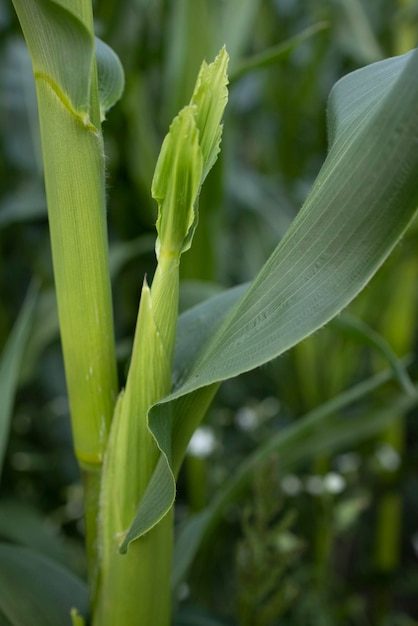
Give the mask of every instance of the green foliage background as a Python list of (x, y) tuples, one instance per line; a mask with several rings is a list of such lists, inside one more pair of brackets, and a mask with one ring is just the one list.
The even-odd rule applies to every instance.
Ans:
[[(193, 248), (184, 255), (181, 306), (185, 309), (223, 287), (245, 282), (255, 275), (283, 235), (304, 199), (326, 155), (326, 101), (332, 85), (345, 73), (384, 57), (401, 53), (417, 45), (418, 9), (416, 1), (293, 0), (100, 0), (95, 3), (96, 33), (118, 53), (126, 71), (126, 89), (122, 101), (110, 112), (104, 127), (108, 175), (108, 216), (120, 381), (125, 377), (143, 275), (153, 275), (156, 207), (149, 190), (160, 145), (173, 115), (188, 101), (202, 57), (211, 59), (225, 41), (231, 57), (230, 101), (226, 114), (221, 158), (208, 178), (200, 202), (200, 221)], [(177, 625), (238, 624), (245, 626), (371, 624), (412, 626), (418, 618), (417, 589), (418, 516), (416, 459), (418, 454), (416, 416), (408, 414), (375, 439), (352, 444), (349, 449), (317, 455), (283, 475), (275, 468), (276, 458), (254, 477), (252, 488), (232, 507), (200, 553), (190, 578), (178, 588)], [(42, 286), (37, 315), (24, 358), (0, 494), (0, 537), (30, 547), (84, 575), (81, 485), (73, 454), (55, 306), (35, 96), (30, 62), (10, 3), (0, 0), (0, 347), (6, 343), (30, 283), (35, 278)], [(267, 367), (224, 384), (204, 425), (214, 444), (209, 457), (189, 456), (180, 479), (177, 509), (178, 522), (205, 506), (230, 473), (258, 444), (343, 390), (388, 366), (374, 348), (341, 324), (334, 323)], [(389, 261), (350, 309), (384, 337), (400, 357), (407, 357), (415, 372), (417, 281), (416, 227), (411, 229)], [(291, 39), (314, 24), (318, 30), (262, 68), (246, 69), (246, 61)], [(353, 415), (368, 415), (385, 404), (393, 389), (392, 382), (352, 408)]]

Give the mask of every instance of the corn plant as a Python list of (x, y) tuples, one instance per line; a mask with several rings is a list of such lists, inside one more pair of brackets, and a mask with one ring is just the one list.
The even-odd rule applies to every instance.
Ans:
[[(84, 586), (63, 569), (18, 547), (0, 545), (0, 616), (12, 624), (63, 624), (103, 626), (167, 626), (171, 621), (170, 576), (174, 587), (181, 581), (200, 544), (219, 521), (223, 508), (240, 494), (254, 468), (280, 450), (281, 467), (349, 440), (374, 433), (391, 420), (394, 406), (398, 414), (416, 403), (415, 389), (409, 382), (393, 399), (389, 410), (333, 427), (330, 437), (323, 437), (337, 410), (389, 379), (386, 373), (330, 401), (256, 451), (224, 486), (210, 506), (189, 520), (180, 535), (173, 566), (173, 512), (177, 480), (191, 436), (204, 416), (221, 382), (272, 360), (330, 321), (358, 294), (392, 250), (414, 216), (418, 201), (418, 51), (380, 62), (348, 75), (334, 86), (328, 109), (330, 151), (310, 194), (283, 240), (251, 283), (227, 290), (178, 316), (179, 268), (182, 254), (190, 248), (198, 223), (199, 193), (220, 149), (223, 113), (227, 100), (227, 52), (224, 47), (212, 63), (203, 62), (189, 103), (174, 117), (156, 164), (151, 193), (158, 206), (155, 273), (151, 283), (144, 277), (129, 370), (122, 391), (117, 384), (105, 212), (105, 161), (102, 132), (106, 111), (122, 96), (124, 72), (114, 51), (94, 37), (92, 7), (89, 0), (13, 0), (32, 60), (37, 92), (56, 290), (75, 451), (83, 478), (88, 562), (89, 601)], [(394, 375), (404, 383), (406, 375), (403, 364), (394, 359)], [(34, 303), (31, 299), (23, 315), (25, 329)], [(12, 393), (16, 375), (11, 382), (0, 380)], [(19, 595), (26, 586), (30, 591), (22, 602)], [(24, 336), (15, 352), (20, 359)], [(10, 418), (9, 408), (3, 419), (6, 424)]]

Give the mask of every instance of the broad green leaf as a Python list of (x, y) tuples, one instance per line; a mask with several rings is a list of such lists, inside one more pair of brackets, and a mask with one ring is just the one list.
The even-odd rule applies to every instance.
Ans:
[(25, 302), (6, 345), (1, 356), (0, 367), (0, 395), (1, 399), (0, 408), (0, 476), (4, 460), (4, 456), (7, 444), (15, 394), (18, 382), (23, 354), (30, 332), (33, 319), (37, 296), (36, 290), (32, 289), (28, 294)]
[(418, 401), (417, 389), (414, 397), (403, 394), (396, 395), (382, 408), (367, 411), (367, 416), (363, 412), (349, 416), (341, 414), (341, 410), (390, 379), (391, 374), (384, 372), (368, 380), (363, 382), (334, 398), (280, 431), (255, 450), (234, 472), (217, 493), (215, 498), (208, 508), (188, 520), (181, 532), (175, 550), (173, 569), (173, 586), (175, 587), (182, 581), (202, 542), (220, 521), (224, 512), (236, 500), (251, 481), (256, 471), (261, 469), (273, 457), (277, 463), (277, 471), (283, 474), (320, 454), (333, 452), (343, 447), (356, 444), (381, 432), (388, 424), (392, 424), (401, 414), (417, 405)]
[(180, 282), (179, 305), (179, 311), (182, 313), (218, 294), (225, 290), (223, 288), (219, 283), (207, 280), (184, 279)]
[[(175, 394), (185, 393), (203, 385), (228, 378), (258, 366), (274, 358), (326, 323), (351, 301), (364, 286), (392, 249), (414, 215), (418, 202), (418, 149), (418, 52), (399, 59), (385, 61), (356, 72), (339, 82), (331, 94), (329, 112), (334, 141), (327, 159), (307, 200), (286, 235), (243, 297), (208, 344), (196, 363), (187, 383)], [(370, 96), (372, 108), (367, 111), (364, 103)], [(353, 107), (348, 111), (346, 104), (347, 96)]]
[(200, 352), (215, 333), (230, 311), (244, 295), (250, 285), (246, 284), (232, 288), (214, 296), (184, 313), (179, 317), (173, 368), (173, 388), (180, 388), (188, 379)]
[[(193, 406), (197, 405), (200, 392), (206, 403), (206, 392), (198, 390), (259, 366), (276, 357), (325, 324), (344, 308), (362, 289), (393, 248), (414, 215), (418, 201), (418, 52), (414, 51), (401, 57), (384, 61), (357, 71), (338, 82), (330, 95), (329, 112), (331, 144), (329, 154), (308, 198), (286, 235), (238, 303), (222, 318), (207, 341), (193, 347), (191, 354), (193, 364), (181, 378), (177, 388), (166, 400), (151, 409), (150, 426), (157, 433), (159, 420), (170, 414), (173, 426), (173, 470), (184, 452), (183, 445), (191, 417), (187, 410), (187, 400), (180, 402), (181, 397), (193, 392)], [(168, 511), (174, 500), (173, 474), (163, 457), (156, 471), (165, 473), (165, 484), (173, 486), (165, 505)], [(146, 513), (141, 506), (131, 528), (144, 528), (140, 518)], [(165, 504), (155, 493), (152, 502), (157, 501), (160, 518)], [(184, 411), (182, 416), (176, 414), (180, 406)], [(128, 535), (134, 540), (135, 532)], [(155, 483), (161, 484), (161, 476)]]
[(28, 549), (8, 544), (0, 544), (0, 611), (12, 626), (71, 626), (72, 622), (70, 612), (74, 607), (86, 615), (88, 608), (88, 592), (85, 584), (65, 569)]

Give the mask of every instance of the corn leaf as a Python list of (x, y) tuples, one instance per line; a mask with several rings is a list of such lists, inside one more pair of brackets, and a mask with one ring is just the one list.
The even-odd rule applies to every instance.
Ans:
[[(89, 31), (88, 25), (84, 23), (70, 2), (49, 0), (15, 0), (14, 4), (31, 55), (35, 79), (47, 81), (54, 90), (57, 95), (76, 116), (86, 120), (89, 114), (91, 69), (94, 51), (94, 38)], [(67, 59), (72, 59), (70, 64)]]
[(88, 605), (88, 595), (86, 586), (80, 580), (63, 568), (28, 549), (8, 544), (0, 544), (0, 615), (4, 615), (7, 621), (2, 623), (11, 624), (17, 626), (55, 626), (59, 624), (63, 626), (71, 626), (72, 622), (70, 614), (73, 607), (86, 614)]
[(124, 75), (122, 66), (116, 54), (102, 41), (94, 38), (91, 27), (91, 17), (87, 12), (88, 3), (77, 3), (64, 0), (13, 0), (31, 57), (35, 79), (47, 82), (64, 105), (74, 116), (86, 124), (90, 121), (90, 101), (95, 53), (97, 60), (98, 85), (101, 119), (105, 119), (105, 113), (121, 96), (124, 86)]
[[(329, 104), (329, 125), (330, 151), (308, 198), (286, 235), (243, 296), (212, 328), (212, 335), (200, 345), (191, 346), (190, 356), (193, 364), (180, 378), (179, 385), (168, 398), (151, 409), (150, 426), (158, 440), (163, 425), (171, 424), (173, 457), (172, 466), (163, 454), (126, 539), (131, 542), (160, 520), (173, 504), (175, 494), (174, 477), (194, 417), (188, 409), (188, 401), (195, 411), (201, 397), (203, 406), (219, 382), (259, 366), (276, 357), (325, 324), (337, 314), (359, 293), (388, 255), (412, 219), (418, 202), (418, 52), (414, 51), (400, 57), (386, 60), (354, 72), (337, 83), (331, 94)], [(225, 295), (225, 311), (232, 304)], [(154, 490), (156, 484), (161, 490), (161, 497)], [(189, 401), (182, 397), (191, 394)]]
[(7, 444), (14, 399), (19, 377), (24, 350), (29, 336), (33, 319), (37, 297), (36, 291), (32, 289), (29, 293), (23, 306), (22, 310), (3, 351), (0, 363), (0, 395), (1, 399), (0, 408), (0, 476)]

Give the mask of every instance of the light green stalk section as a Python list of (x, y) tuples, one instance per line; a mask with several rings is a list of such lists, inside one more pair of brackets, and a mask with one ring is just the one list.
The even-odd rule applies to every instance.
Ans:
[[(117, 387), (105, 212), (105, 172), (103, 143), (100, 124), (101, 116), (91, 2), (84, 0), (69, 1), (15, 0), (15, 6), (31, 55), (37, 91), (53, 262), (62, 344), (76, 455), (83, 471), (85, 495), (86, 530), (92, 590), (95, 588), (96, 530), (101, 469), (117, 392)], [(105, 98), (107, 107), (117, 99), (112, 92), (110, 71), (105, 77)], [(102, 60), (108, 57), (108, 49), (102, 44)]]
[(170, 521), (158, 526), (142, 540), (134, 544), (126, 555), (120, 553), (119, 546), (135, 513), (138, 502), (145, 490), (158, 458), (158, 449), (147, 425), (148, 408), (171, 388), (171, 366), (155, 322), (151, 293), (146, 283), (143, 287), (131, 364), (125, 391), (119, 398), (112, 428), (104, 473), (101, 509), (101, 584), (98, 606), (93, 623), (98, 626), (118, 624), (168, 624), (170, 608), (169, 599), (169, 582), (172, 542)]
[[(203, 65), (194, 95), (199, 94), (198, 103), (193, 101), (175, 118), (163, 143), (153, 179), (152, 193), (159, 206), (156, 251), (158, 263), (150, 290), (145, 279), (142, 291), (131, 362), (125, 390), (119, 397), (108, 446), (103, 474), (100, 513), (100, 547), (101, 561), (99, 594), (93, 621), (93, 626), (144, 626), (149, 625), (168, 626), (170, 619), (170, 579), (173, 541), (173, 513), (169, 513), (139, 539), (126, 541), (133, 520), (160, 457), (160, 446), (149, 428), (148, 415), (150, 408), (170, 393), (172, 366), (178, 315), (179, 267), (181, 255), (190, 245), (197, 222), (197, 199), (204, 176), (205, 167), (213, 163), (219, 150), (221, 118), (225, 104), (219, 109), (219, 84), (224, 90), (227, 55), (224, 50), (211, 66)], [(168, 420), (162, 427), (171, 438), (171, 425)], [(206, 96), (202, 91), (201, 78), (204, 72)]]
[(42, 139), (44, 147), (45, 175), (52, 249), (63, 348), (76, 454), (82, 466), (100, 465), (103, 459), (116, 393), (116, 382), (110, 285), (108, 272), (105, 215), (103, 141), (98, 130), (84, 127), (65, 107), (47, 82), (40, 80), (37, 84)]

